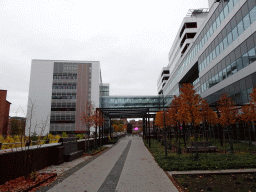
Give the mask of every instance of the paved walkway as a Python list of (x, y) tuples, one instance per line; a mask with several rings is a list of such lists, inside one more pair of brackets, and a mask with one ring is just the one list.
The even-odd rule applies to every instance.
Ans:
[(141, 138), (137, 136), (128, 136), (121, 139), (119, 143), (86, 165), (75, 172), (70, 176), (60, 182), (49, 190), (51, 192), (61, 191), (62, 192), (81, 192), (92, 192), (96, 191), (115, 192), (130, 191), (154, 191), (179, 192), (161, 168), (157, 164), (154, 159), (145, 146)]

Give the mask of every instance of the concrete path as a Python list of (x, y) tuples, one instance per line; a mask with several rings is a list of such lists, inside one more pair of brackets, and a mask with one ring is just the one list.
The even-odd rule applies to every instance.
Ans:
[(53, 187), (48, 191), (54, 192), (59, 191), (64, 192), (68, 191), (77, 192), (89, 192), (104, 191), (108, 192), (135, 191), (155, 191), (178, 192), (178, 191), (161, 168), (157, 164), (152, 156), (144, 145), (142, 139), (137, 136), (128, 136), (121, 139), (119, 143), (71, 175)]
[(70, 162), (65, 162), (59, 165), (52, 165), (43, 169), (41, 169), (41, 170), (37, 172), (39, 173), (57, 173), (58, 176), (63, 174), (63, 173), (67, 171), (86, 160), (92, 157), (93, 156), (84, 156), (79, 158), (78, 158)]

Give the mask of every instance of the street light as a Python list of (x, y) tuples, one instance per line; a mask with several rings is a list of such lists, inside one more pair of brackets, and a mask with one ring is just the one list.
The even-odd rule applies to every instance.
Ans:
[(164, 135), (165, 149), (165, 155), (167, 158), (167, 140), (166, 142), (167, 138), (167, 131), (165, 123), (165, 117), (164, 104), (164, 100), (163, 89), (158, 93), (161, 94), (162, 94), (163, 100), (163, 117), (164, 131)]

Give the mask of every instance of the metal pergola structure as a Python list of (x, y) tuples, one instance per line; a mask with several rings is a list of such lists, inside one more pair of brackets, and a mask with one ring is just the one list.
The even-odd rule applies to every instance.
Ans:
[[(143, 137), (149, 144), (150, 147), (150, 138), (151, 134), (150, 127), (150, 119), (154, 118), (153, 119), (153, 122), (154, 122), (156, 113), (157, 112), (161, 109), (160, 108), (152, 107), (130, 107), (128, 108), (97, 108), (96, 110), (100, 111), (104, 117), (108, 118), (109, 119), (109, 123), (108, 132), (110, 136), (112, 135), (111, 120), (117, 118), (142, 118), (143, 120)], [(153, 130), (155, 130), (155, 126), (154, 123), (153, 123)], [(103, 126), (103, 130), (105, 127), (105, 123), (107, 122), (104, 122)], [(169, 107), (165, 107), (163, 108), (167, 108)], [(104, 135), (102, 134), (101, 134), (102, 136)], [(148, 134), (148, 138), (147, 136)]]

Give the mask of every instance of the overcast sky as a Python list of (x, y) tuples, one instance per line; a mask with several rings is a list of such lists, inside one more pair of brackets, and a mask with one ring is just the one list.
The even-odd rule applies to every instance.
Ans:
[(208, 0), (154, 0), (131, 0), (127, 1), (121, 0), (46, 0), (0, 0), (0, 89), (8, 90), (6, 99), (12, 103), (10, 110), (10, 116), (25, 116), (27, 107), (31, 63), (31, 59), (71, 60), (79, 60), (100, 61), (102, 73), (102, 78), (104, 83), (110, 83), (110, 95), (157, 95), (157, 79), (162, 68), (168, 65), (168, 53), (182, 21), (189, 9), (202, 8), (208, 8)]

